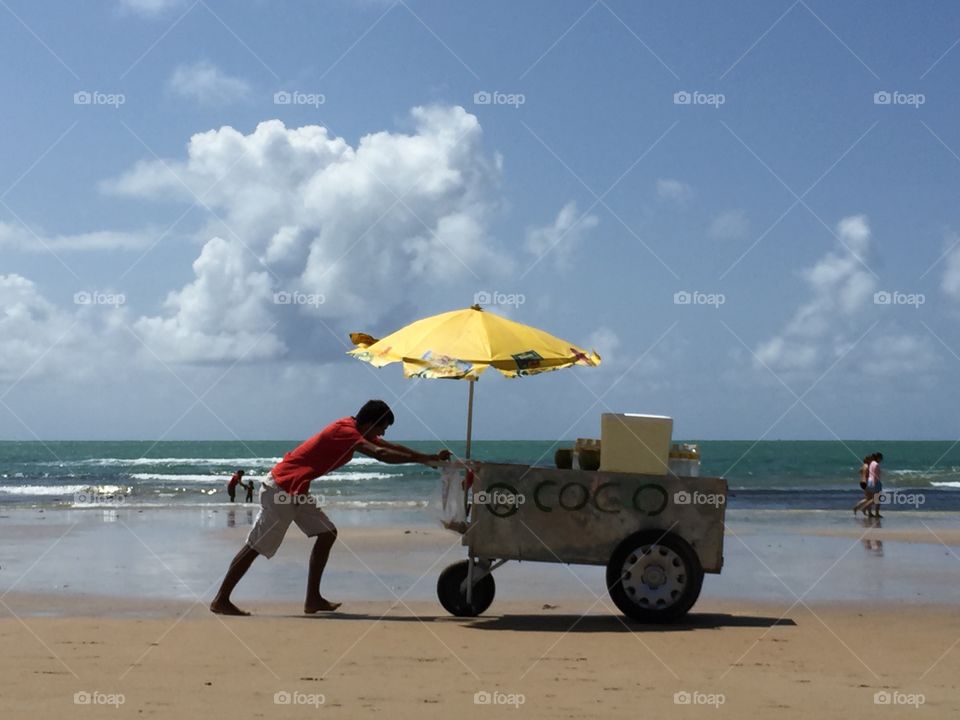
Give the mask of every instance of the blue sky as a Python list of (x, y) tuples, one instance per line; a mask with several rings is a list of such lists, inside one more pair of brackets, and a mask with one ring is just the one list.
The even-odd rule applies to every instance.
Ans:
[[(957, 438), (955, 373), (960, 365), (960, 221), (956, 200), (960, 168), (959, 100), (951, 82), (960, 67), (960, 12), (950, 3), (779, 1), (725, 3), (328, 1), (231, 3), (212, 0), (104, 0), (89, 3), (4, 1), (0, 6), (0, 73), (5, 131), (0, 141), (0, 438), (299, 438), (377, 395), (396, 406), (399, 438), (457, 438), (463, 435), (466, 387), (463, 383), (405, 381), (396, 367), (374, 370), (341, 355), (350, 330), (383, 334), (424, 315), (470, 305), (478, 293), (509, 302), (489, 308), (600, 351), (604, 365), (510, 382), (487, 374), (478, 385), (476, 435), (485, 439), (596, 436), (601, 411), (636, 411), (673, 415), (678, 436), (689, 438)], [(295, 293), (305, 304), (277, 304), (277, 292)]]

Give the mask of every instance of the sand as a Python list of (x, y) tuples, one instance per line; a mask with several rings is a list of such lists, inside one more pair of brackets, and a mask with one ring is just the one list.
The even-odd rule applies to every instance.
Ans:
[[(925, 717), (955, 717), (960, 708), (956, 679), (960, 656), (960, 617), (953, 608), (926, 607), (922, 613), (901, 607), (796, 606), (784, 615), (785, 607), (703, 602), (685, 622), (669, 627), (630, 627), (605, 607), (562, 602), (553, 610), (534, 603), (512, 603), (491, 616), (470, 620), (450, 618), (429, 602), (391, 608), (385, 603), (352, 603), (347, 611), (327, 617), (303, 617), (294, 605), (258, 607), (254, 618), (220, 618), (197, 606), (140, 606), (154, 617), (111, 618), (110, 600), (84, 602), (89, 617), (30, 617), (21, 622), (5, 610), (0, 619), (0, 710), (5, 718), (62, 717), (72, 712), (110, 717), (286, 718), (322, 713), (324, 717), (465, 718), (498, 716), (544, 718), (645, 717), (861, 717), (883, 712), (902, 718), (913, 706), (893, 708), (875, 705), (875, 693), (889, 693), (890, 700), (920, 704)], [(58, 610), (54, 599), (7, 597), (10, 607), (48, 603), (50, 611)], [(73, 696), (84, 691), (101, 705), (77, 707)], [(499, 707), (474, 703), (486, 691)]]
[(453, 619), (434, 600), (435, 579), (444, 565), (464, 556), (454, 537), (427, 525), (368, 527), (345, 522), (324, 583), (330, 598), (345, 601), (343, 611), (323, 617), (301, 615), (307, 541), (293, 532), (272, 562), (258, 560), (234, 598), (255, 616), (229, 619), (210, 614), (205, 607), (227, 562), (247, 531), (242, 522), (195, 512), (116, 515), (64, 513), (40, 520), (28, 513), (10, 514), (0, 528), (0, 718), (117, 717), (205, 718), (366, 717), (404, 718), (835, 717), (911, 717), (917, 706), (924, 717), (956, 717), (960, 707), (956, 678), (960, 669), (960, 558), (925, 529), (925, 522), (942, 538), (958, 520), (947, 516), (912, 522), (905, 516), (873, 529), (840, 517), (779, 514), (731, 519), (722, 576), (708, 576), (700, 600), (685, 621), (669, 626), (640, 626), (624, 622), (603, 592), (602, 569), (511, 562), (497, 571), (498, 596), (484, 617)]

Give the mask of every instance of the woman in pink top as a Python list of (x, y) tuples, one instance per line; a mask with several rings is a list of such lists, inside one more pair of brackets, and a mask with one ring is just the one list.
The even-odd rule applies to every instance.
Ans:
[(867, 480), (867, 485), (865, 492), (869, 501), (865, 509), (866, 514), (876, 518), (882, 518), (879, 511), (880, 497), (882, 489), (880, 464), (883, 460), (883, 453), (876, 453), (868, 467)]

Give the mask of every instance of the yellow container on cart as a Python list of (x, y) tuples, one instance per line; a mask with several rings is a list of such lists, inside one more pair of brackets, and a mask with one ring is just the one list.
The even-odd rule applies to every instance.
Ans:
[(667, 475), (669, 466), (669, 457), (672, 439), (672, 417), (629, 413), (604, 413), (601, 417), (601, 471), (659, 475)]

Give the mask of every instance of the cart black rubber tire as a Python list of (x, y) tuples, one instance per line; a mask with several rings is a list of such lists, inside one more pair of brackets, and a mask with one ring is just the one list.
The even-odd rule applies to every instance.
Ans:
[(495, 582), (492, 574), (487, 575), (474, 585), (472, 593), (472, 601), (469, 605), (466, 600), (465, 588), (461, 591), (461, 586), (467, 577), (468, 571), (468, 560), (463, 560), (449, 566), (440, 574), (437, 584), (437, 595), (442, 606), (451, 614), (458, 617), (475, 617), (487, 610), (493, 601), (495, 594)]
[[(648, 623), (660, 623), (673, 621), (685, 615), (695, 603), (701, 591), (704, 573), (696, 552), (684, 539), (672, 533), (658, 530), (648, 530), (632, 534), (620, 543), (613, 552), (607, 566), (606, 579), (609, 594), (617, 608), (632, 620)], [(681, 588), (671, 602), (663, 604), (659, 601), (652, 605), (648, 602), (637, 602), (624, 586), (624, 567), (630, 557), (646, 547), (646, 554), (641, 557), (658, 557), (663, 555)]]

